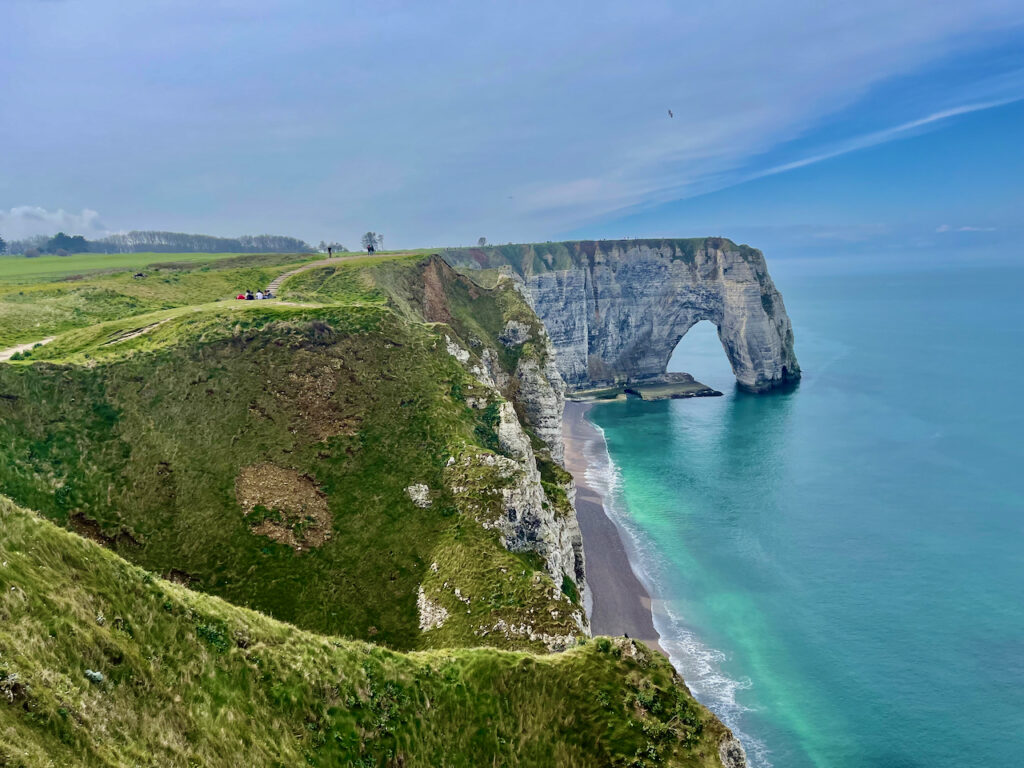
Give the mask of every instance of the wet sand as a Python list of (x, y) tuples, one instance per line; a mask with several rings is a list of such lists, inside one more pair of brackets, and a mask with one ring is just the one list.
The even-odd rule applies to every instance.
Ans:
[(594, 404), (566, 402), (563, 425), (567, 469), (573, 474), (577, 488), (576, 507), (583, 538), (586, 561), (587, 581), (592, 597), (591, 627), (595, 635), (629, 635), (664, 653), (659, 643), (660, 637), (653, 624), (651, 597), (633, 571), (622, 536), (618, 528), (605, 512), (604, 500), (594, 488), (587, 484), (585, 473), (587, 466), (584, 447), (591, 440), (603, 441), (603, 437), (586, 419), (586, 413)]

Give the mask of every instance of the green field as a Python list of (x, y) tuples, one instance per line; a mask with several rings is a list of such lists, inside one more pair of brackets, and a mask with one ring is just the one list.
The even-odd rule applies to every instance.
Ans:
[[(109, 254), (87, 253), (72, 254), (67, 256), (45, 255), (29, 259), (19, 255), (0, 255), (0, 283), (17, 282), (33, 282), (98, 271), (135, 271), (144, 270), (156, 263), (207, 263), (248, 256), (247, 254), (215, 253), (148, 253)], [(308, 256), (304, 254), (294, 258), (298, 259)], [(318, 254), (307, 254), (311, 259)]]
[[(54, 273), (35, 278), (5, 269), (9, 265), (25, 270), (25, 263), (37, 264), (45, 259), (55, 269), (74, 257), (40, 257), (36, 259), (0, 257), (0, 350), (19, 344), (37, 341), (71, 329), (166, 309), (234, 299), (239, 292), (265, 287), (277, 276), (308, 262), (322, 259), (320, 254), (263, 254), (235, 256), (220, 254), (131, 254), (124, 257), (167, 257), (175, 260), (152, 262), (141, 279), (133, 277), (134, 271), (88, 271), (69, 277)], [(392, 252), (371, 256), (352, 254), (353, 267), (398, 260), (423, 252)], [(94, 254), (80, 254), (84, 264), (111, 257)], [(196, 257), (196, 263), (176, 261), (179, 256)]]

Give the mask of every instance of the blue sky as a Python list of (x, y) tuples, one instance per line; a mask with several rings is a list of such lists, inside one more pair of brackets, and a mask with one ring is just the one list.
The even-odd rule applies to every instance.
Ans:
[(268, 232), (354, 244), (367, 228), (382, 232), (388, 247), (470, 243), (482, 235), (495, 242), (591, 237), (722, 234), (761, 247), (774, 256), (808, 257), (839, 253), (866, 258), (886, 252), (971, 249), (994, 254), (1020, 239), (1024, 206), (1024, 0), (829, 3), (783, 0), (772, 4), (724, 1), (688, 8), (677, 2), (487, 4), (478, 2), (376, 3), (192, 0), (2, 0), (0, 29), (8, 30), (0, 57), (0, 235), (9, 239), (63, 229), (94, 236), (110, 231), (151, 228), (229, 235)]

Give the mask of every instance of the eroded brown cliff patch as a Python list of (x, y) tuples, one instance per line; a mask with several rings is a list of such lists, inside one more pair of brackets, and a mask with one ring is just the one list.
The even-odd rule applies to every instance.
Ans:
[(300, 551), (306, 548), (321, 546), (331, 537), (331, 518), (325, 496), (312, 477), (269, 463), (260, 463), (243, 468), (236, 480), (235, 487), (236, 498), (254, 533), (270, 538)]
[(278, 393), (279, 400), (294, 402), (298, 406), (297, 427), (313, 435), (320, 442), (334, 436), (355, 434), (358, 430), (361, 419), (360, 415), (345, 396), (338, 398), (338, 391), (346, 386), (357, 387), (359, 382), (349, 373), (349, 381), (345, 383), (338, 381), (346, 372), (339, 370), (340, 364), (333, 366), (324, 364), (308, 370), (289, 373), (289, 389)]

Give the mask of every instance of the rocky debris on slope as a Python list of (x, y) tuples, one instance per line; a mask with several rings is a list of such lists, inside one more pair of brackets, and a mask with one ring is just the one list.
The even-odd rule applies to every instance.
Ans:
[(443, 606), (427, 599), (424, 588), (421, 584), (418, 589), (417, 605), (419, 620), (419, 626), (421, 631), (425, 632), (442, 627), (449, 616), (449, 612)]
[(407, 487), (405, 491), (414, 505), (420, 508), (429, 508), (431, 505), (430, 490), (428, 486), (424, 484), (415, 484)]
[(461, 363), (466, 364), (470, 359), (470, 353), (455, 342), (447, 335), (445, 337), (447, 352), (454, 357)]
[(529, 325), (511, 318), (506, 324), (502, 332), (498, 338), (501, 343), (510, 347), (520, 346), (529, 340), (531, 330)]
[(744, 749), (738, 739), (730, 733), (719, 743), (719, 758), (724, 768), (746, 768), (747, 764), (746, 754)]
[(560, 652), (572, 647), (577, 644), (577, 635), (573, 634), (554, 635), (535, 631), (533, 626), (525, 622), (518, 624), (510, 623), (500, 618), (489, 626), (478, 628), (475, 634), (482, 638), (492, 634), (501, 634), (506, 640), (521, 639), (527, 639), (533, 642), (541, 642), (549, 652)]

